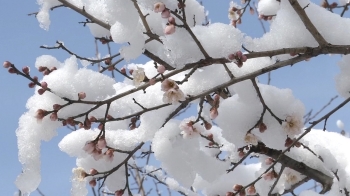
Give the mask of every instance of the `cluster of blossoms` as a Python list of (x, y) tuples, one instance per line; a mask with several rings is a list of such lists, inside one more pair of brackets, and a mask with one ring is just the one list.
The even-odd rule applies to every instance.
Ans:
[(210, 110), (210, 117), (211, 119), (215, 119), (218, 115), (218, 110), (220, 102), (220, 97), (217, 93), (214, 97), (214, 98), (211, 103), (212, 106)]
[(245, 55), (240, 51), (237, 52), (233, 54), (230, 54), (228, 57), (228, 59), (232, 61), (236, 64), (237, 64), (238, 67), (242, 67), (243, 66), (243, 62), (246, 62), (247, 60), (247, 56)]
[(92, 141), (88, 141), (83, 148), (83, 150), (92, 156), (95, 160), (100, 160), (98, 159), (104, 158), (105, 160), (110, 162), (113, 161), (114, 154), (114, 150), (112, 149), (107, 149), (103, 154), (103, 150), (108, 146), (104, 137), (100, 137), (96, 142), (96, 140)]
[(163, 102), (166, 103), (176, 103), (179, 101), (185, 101), (185, 96), (183, 92), (180, 89), (174, 80), (169, 79), (165, 79), (162, 83), (161, 86), (161, 90), (165, 92), (163, 95)]
[[(175, 31), (175, 18), (171, 16), (170, 10), (166, 8), (165, 4), (163, 3), (159, 2), (155, 4), (154, 5), (154, 12), (157, 13), (161, 13), (161, 17), (168, 20), (167, 26), (165, 27), (164, 32), (165, 35), (169, 35), (174, 33)], [(180, 9), (180, 4), (179, 7)]]
[[(229, 8), (228, 13), (229, 11), (228, 17), (231, 21), (231, 25), (235, 27), (236, 27), (237, 24), (241, 24), (242, 23), (242, 19), (241, 19), (244, 12), (245, 11), (243, 10), (247, 8), (239, 8), (241, 7), (237, 5), (231, 5), (233, 6)], [(253, 8), (249, 6), (249, 11), (251, 15), (254, 15), (255, 12)], [(243, 4), (246, 2), (242, 3)]]

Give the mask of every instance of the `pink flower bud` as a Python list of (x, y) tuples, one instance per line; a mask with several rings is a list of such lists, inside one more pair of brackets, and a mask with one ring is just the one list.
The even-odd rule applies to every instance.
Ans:
[(12, 63), (8, 61), (4, 61), (3, 66), (5, 68), (10, 68), (12, 64), (10, 64)]
[(39, 66), (38, 71), (41, 72), (45, 71), (47, 68), (42, 66)]
[(66, 119), (67, 124), (72, 125), (70, 126), (75, 126), (75, 122), (73, 118), (72, 117), (68, 117), (70, 118)]
[(210, 117), (211, 119), (215, 119), (218, 115), (217, 107), (216, 109), (215, 107), (211, 109), (210, 112)]
[(62, 121), (62, 126), (66, 126), (67, 125), (67, 121), (65, 120)]
[(125, 75), (126, 74), (126, 70), (123, 66), (120, 70), (121, 73)]
[(31, 82), (28, 84), (29, 88), (34, 88), (35, 87), (35, 83), (33, 82)]
[(159, 3), (155, 3), (154, 6), (154, 12), (156, 13), (163, 12), (165, 9), (165, 4), (161, 2), (157, 2)]
[(47, 115), (47, 111), (42, 109), (38, 109), (36, 112), (35, 118), (37, 118), (37, 120), (41, 120)]
[(78, 98), (81, 99), (87, 98), (86, 97), (86, 93), (84, 92), (79, 92), (78, 94)]
[(165, 66), (161, 65), (158, 65), (157, 68), (158, 73), (163, 74), (166, 70)]
[(39, 89), (37, 90), (39, 91), (37, 91), (39, 95), (45, 94), (43, 93), (47, 90), (41, 88)]
[(89, 181), (89, 185), (92, 187), (95, 187), (96, 185), (96, 180), (95, 179), (91, 179), (93, 180)]
[(242, 151), (239, 151), (238, 155), (241, 159), (242, 158), (245, 156), (245, 153)]
[(228, 57), (228, 59), (232, 61), (233, 59), (234, 61), (236, 57), (235, 54), (229, 54)]
[(58, 118), (58, 116), (56, 112), (53, 112), (50, 116), (51, 121), (56, 121)]
[(171, 15), (170, 11), (167, 9), (166, 9), (161, 13), (161, 17), (164, 18), (169, 18)]
[(9, 73), (12, 74), (17, 73), (16, 69), (12, 67), (11, 66), (8, 70)]
[(102, 138), (102, 137), (98, 140), (97, 145), (97, 147), (100, 149), (102, 149), (106, 148), (107, 144), (105, 138)]
[(248, 187), (247, 190), (246, 189), (248, 195), (255, 195), (256, 194), (256, 190), (254, 185), (252, 185)]
[(93, 141), (89, 141), (87, 142), (86, 142), (83, 148), (83, 150), (89, 154), (93, 153), (95, 149), (96, 145)]
[(235, 184), (233, 187), (234, 192), (235, 191), (239, 191), (242, 190), (243, 186), (238, 184)]
[(102, 158), (103, 157), (102, 150), (98, 149), (95, 149), (92, 154), (93, 157), (96, 161)]
[(175, 18), (170, 16), (168, 19), (168, 22), (171, 24), (175, 24)]
[(237, 51), (236, 54), (236, 55), (240, 60), (242, 56), (243, 55), (241, 51)]
[(33, 79), (36, 83), (38, 81), (38, 77), (36, 76), (34, 76)]
[(53, 110), (57, 111), (61, 109), (61, 105), (57, 104), (54, 104), (53, 106)]
[(274, 161), (270, 156), (269, 158), (265, 159), (265, 164), (267, 165), (271, 165)]
[(164, 30), (164, 34), (166, 35), (170, 35), (174, 33), (175, 31), (175, 25), (171, 24), (169, 25), (167, 25)]
[(92, 168), (91, 170), (90, 168), (90, 175), (94, 175), (98, 174), (98, 171), (96, 169)]
[(50, 74), (50, 70), (46, 69), (43, 73), (43, 75), (49, 75)]
[(254, 15), (255, 12), (253, 8), (251, 6), (249, 11), (251, 15)]
[(129, 69), (129, 73), (131, 76), (134, 70), (133, 69)]
[(242, 55), (241, 57), (241, 61), (244, 62), (248, 61), (247, 60), (247, 56), (246, 55)]
[(264, 132), (267, 130), (267, 127), (263, 122), (259, 124), (259, 132), (263, 133)]
[(215, 143), (211, 141), (208, 143), (208, 146), (213, 146)]
[(115, 192), (115, 196), (123, 196), (124, 192), (124, 190), (120, 189), (122, 190), (118, 190)]
[(211, 134), (208, 134), (207, 138), (210, 140), (213, 140), (213, 134), (209, 133)]
[(41, 86), (45, 91), (47, 89), (48, 85), (46, 82), (41, 82)]
[(52, 72), (58, 69), (55, 67), (53, 67), (49, 70)]
[(227, 191), (226, 196), (234, 196), (234, 193), (232, 192), (228, 192)]
[(210, 130), (212, 128), (212, 124), (207, 122), (204, 122), (204, 126), (206, 130)]
[(30, 70), (28, 66), (26, 66), (22, 68), (22, 72), (27, 75), (29, 75)]
[(105, 160), (111, 162), (113, 161), (114, 154), (114, 150), (112, 149), (110, 149), (106, 151), (105, 154)]

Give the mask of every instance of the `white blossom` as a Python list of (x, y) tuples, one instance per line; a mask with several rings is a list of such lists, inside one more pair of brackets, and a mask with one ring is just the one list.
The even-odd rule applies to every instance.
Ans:
[(73, 174), (73, 180), (84, 181), (85, 177), (86, 177), (86, 173), (82, 167), (77, 167), (79, 168), (73, 168), (72, 172)]
[(166, 103), (172, 103), (174, 104), (178, 102), (179, 101), (185, 101), (185, 96), (183, 92), (179, 89), (178, 90), (172, 89), (171, 89), (167, 91), (163, 94), (163, 102)]
[(284, 130), (288, 135), (292, 137), (296, 135), (300, 134), (303, 127), (303, 122), (301, 118), (296, 116), (288, 116), (282, 124), (282, 126)]
[(255, 134), (248, 133), (248, 135), (247, 133), (244, 139), (244, 141), (248, 144), (256, 145), (258, 144), (258, 140), (257, 136), (253, 135)]
[(137, 67), (137, 69), (135, 70), (133, 70), (132, 74), (133, 78), (133, 82), (136, 87), (138, 86), (144, 81), (145, 77), (145, 73), (143, 68)]

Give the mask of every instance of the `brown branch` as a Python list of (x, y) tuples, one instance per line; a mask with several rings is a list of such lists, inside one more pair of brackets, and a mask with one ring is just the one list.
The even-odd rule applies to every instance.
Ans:
[(108, 24), (102, 21), (90, 14), (85, 11), (84, 7), (81, 9), (71, 3), (66, 0), (57, 0), (60, 2), (65, 6), (72, 9), (82, 15), (89, 19), (93, 22), (108, 30), (110, 30), (111, 26)]
[(298, 0), (289, 0), (290, 3), (299, 16), (302, 21), (307, 29), (315, 39), (321, 47), (328, 45), (328, 43), (319, 32), (317, 29), (308, 17), (306, 13), (299, 3)]

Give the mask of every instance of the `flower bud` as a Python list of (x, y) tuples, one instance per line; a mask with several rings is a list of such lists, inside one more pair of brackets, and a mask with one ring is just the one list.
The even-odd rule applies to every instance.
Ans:
[(210, 117), (211, 119), (215, 119), (218, 115), (217, 107), (216, 109), (215, 107), (211, 109), (210, 112)]
[(8, 67), (8, 72), (11, 74), (17, 73), (16, 69), (12, 67), (10, 67), (9, 69)]
[(48, 84), (46, 82), (42, 82), (40, 83), (42, 88), (45, 90), (47, 90)]
[(37, 91), (39, 95), (45, 94), (43, 93), (47, 90), (41, 88), (39, 89), (37, 90), (39, 91)]
[(211, 134), (208, 134), (207, 138), (212, 141), (213, 139), (213, 134), (209, 133)]
[(97, 145), (97, 146), (99, 149), (103, 149), (106, 148), (107, 144), (105, 139), (106, 138), (102, 137), (98, 140)]
[(57, 104), (54, 104), (53, 106), (53, 110), (57, 111), (61, 109), (61, 105)]
[(248, 195), (255, 195), (256, 194), (256, 190), (254, 185), (252, 185), (248, 187), (247, 190), (246, 189)]
[(166, 70), (165, 66), (161, 65), (158, 65), (157, 68), (158, 73), (163, 74)]
[(204, 126), (206, 130), (210, 130), (212, 128), (212, 124), (205, 121), (204, 124)]
[(35, 118), (37, 118), (37, 120), (41, 120), (47, 115), (47, 111), (42, 109), (38, 109), (36, 112)]
[(39, 66), (38, 70), (39, 72), (43, 72), (48, 68), (41, 66)]
[(12, 63), (8, 61), (4, 61), (3, 66), (5, 68), (10, 68), (12, 64), (10, 64)]
[(235, 184), (233, 187), (234, 192), (235, 191), (239, 191), (242, 190), (243, 186), (238, 184)]
[(86, 98), (86, 93), (84, 92), (79, 92), (78, 95), (79, 100), (82, 99)]
[(95, 175), (99, 172), (95, 169), (94, 168), (90, 169), (90, 175)]
[(271, 165), (274, 161), (270, 156), (269, 158), (265, 159), (265, 164), (267, 165)]
[(36, 84), (33, 82), (31, 82), (28, 84), (29, 88), (34, 88)]
[(175, 18), (170, 16), (168, 19), (168, 22), (171, 24), (175, 24)]
[(292, 139), (288, 137), (285, 141), (285, 147), (288, 147), (292, 145), (293, 141)]
[(34, 76), (33, 79), (36, 83), (38, 81), (38, 77), (36, 76)]
[(124, 192), (124, 190), (120, 189), (122, 190), (118, 190), (115, 192), (115, 196), (123, 196)]
[(120, 70), (121, 73), (125, 75), (126, 74), (126, 70), (123, 66)]
[(93, 180), (89, 181), (89, 185), (92, 187), (95, 187), (96, 185), (96, 180), (95, 179), (91, 179)]
[(169, 18), (171, 15), (170, 11), (167, 9), (166, 9), (161, 13), (161, 17), (164, 18)]
[(267, 127), (262, 121), (259, 125), (259, 132), (263, 133), (264, 132), (266, 131)]
[(58, 118), (58, 116), (56, 112), (53, 112), (50, 116), (51, 121), (56, 121)]
[(29, 75), (30, 70), (28, 66), (26, 66), (22, 68), (22, 72), (27, 75)]
[(164, 34), (166, 35), (170, 35), (174, 33), (175, 31), (175, 25), (171, 24), (169, 25), (167, 25), (164, 30)]

